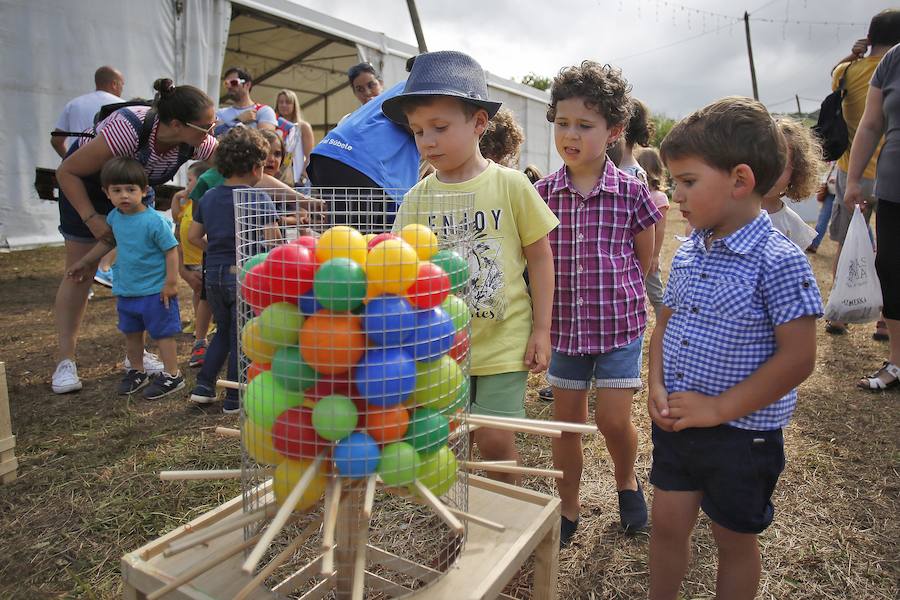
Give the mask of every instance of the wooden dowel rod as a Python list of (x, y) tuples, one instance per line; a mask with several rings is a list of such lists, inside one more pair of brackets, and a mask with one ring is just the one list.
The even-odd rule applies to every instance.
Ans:
[(480, 415), (469, 415), (468, 419), (473, 417), (477, 420), (483, 422), (495, 422), (514, 423), (550, 429), (556, 429), (563, 432), (591, 434), (598, 433), (597, 427), (593, 425), (560, 421), (548, 421), (536, 419), (517, 418), (509, 417), (502, 417), (491, 415)]
[(244, 600), (268, 577), (287, 560), (291, 557), (294, 552), (308, 539), (316, 533), (321, 523), (321, 519), (315, 519), (285, 548), (274, 558), (246, 585), (235, 595), (233, 600)]
[(222, 379), (218, 379), (216, 383), (216, 388), (230, 389), (239, 390), (243, 391), (246, 387), (246, 385), (238, 382)]
[(232, 556), (238, 554), (258, 541), (261, 536), (256, 536), (211, 556), (202, 562), (189, 569), (164, 586), (150, 593), (146, 596), (147, 600), (156, 600), (169, 593), (207, 571), (217, 566)]
[(242, 473), (241, 469), (221, 469), (217, 470), (194, 470), (172, 471), (164, 471), (160, 472), (160, 479), (164, 481), (195, 480), (230, 479), (239, 479)]
[(268, 548), (286, 523), (296, 505), (318, 471), (323, 460), (323, 456), (319, 455), (302, 475), (293, 489), (277, 512), (275, 516), (242, 566), (242, 570), (248, 574), (252, 573)]
[(560, 438), (562, 434), (560, 430), (516, 423), (510, 423), (501, 421), (487, 420), (483, 420), (478, 416), (470, 415), (462, 418), (464, 421), (485, 428), (490, 428), (544, 436), (549, 437)]
[(501, 465), (516, 466), (519, 464), (514, 460), (490, 460), (486, 461), (479, 461), (479, 464), (494, 465)]
[(326, 576), (334, 571), (334, 558), (335, 536), (342, 486), (340, 478), (333, 478), (329, 483), (329, 487), (326, 493), (324, 512), (324, 520), (322, 540), (322, 544), (324, 552), (320, 574)]
[(303, 583), (304, 583), (314, 576), (313, 573), (318, 572), (323, 556), (324, 555), (320, 554), (306, 565), (293, 573), (272, 588), (273, 592), (284, 594), (292, 592)]
[(222, 436), (227, 437), (231, 437), (240, 438), (241, 434), (240, 429), (228, 428), (219, 426), (215, 428), (215, 433)]
[(563, 478), (563, 471), (559, 470), (545, 469), (515, 466), (485, 464), (480, 462), (468, 461), (459, 461), (461, 466), (467, 470), (478, 470), (517, 474), (537, 476), (547, 476), (559, 479)]
[(451, 507), (447, 507), (448, 511), (455, 516), (464, 521), (482, 526), (488, 529), (500, 532), (504, 532), (507, 528), (505, 526), (499, 523)]
[(169, 557), (201, 544), (205, 543), (227, 533), (237, 530), (274, 515), (276, 510), (273, 504), (256, 511), (227, 519), (218, 524), (201, 530), (194, 534), (185, 537), (171, 544), (163, 553), (164, 557)]
[(423, 484), (417, 479), (415, 482), (415, 487), (427, 505), (454, 531), (461, 534), (464, 532), (464, 527), (457, 517), (453, 515), (443, 503)]
[(363, 516), (364, 520), (368, 521), (371, 519), (372, 511), (374, 503), (374, 499), (378, 478), (377, 474), (373, 474), (366, 480), (366, 485), (363, 508)]

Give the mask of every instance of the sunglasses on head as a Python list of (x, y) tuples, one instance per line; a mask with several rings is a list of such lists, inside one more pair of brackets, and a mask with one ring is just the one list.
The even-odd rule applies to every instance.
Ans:
[(236, 78), (234, 79), (229, 79), (223, 80), (224, 85), (228, 87), (238, 86), (239, 85), (243, 85), (247, 81), (242, 78)]

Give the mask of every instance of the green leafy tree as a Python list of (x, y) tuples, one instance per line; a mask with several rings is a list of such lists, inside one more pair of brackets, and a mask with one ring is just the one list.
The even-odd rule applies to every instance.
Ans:
[(652, 114), (651, 119), (655, 126), (655, 133), (652, 140), (652, 145), (658, 148), (661, 144), (663, 140), (676, 123), (674, 119), (668, 117), (663, 114)]
[(532, 72), (530, 72), (521, 78), (521, 83), (543, 91), (548, 90), (551, 86), (552, 82), (552, 78), (539, 75)]

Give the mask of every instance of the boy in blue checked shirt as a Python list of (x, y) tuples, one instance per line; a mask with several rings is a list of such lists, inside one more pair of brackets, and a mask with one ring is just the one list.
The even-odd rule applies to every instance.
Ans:
[(754, 599), (761, 571), (757, 536), (771, 523), (774, 512), (771, 496), (784, 464), (782, 428), (788, 423), (796, 403), (796, 387), (813, 372), (815, 357), (815, 320), (823, 311), (819, 290), (803, 252), (773, 227), (760, 199), (782, 173), (786, 158), (786, 143), (763, 105), (747, 98), (730, 97), (715, 102), (679, 122), (662, 143), (661, 154), (676, 184), (673, 199), (694, 230), (674, 256), (659, 321), (651, 339), (648, 408), (653, 424), (653, 463), (650, 480), (654, 487), (650, 552), (650, 599), (676, 599), (690, 560), (690, 536), (700, 508), (710, 517), (719, 559), (716, 598)]

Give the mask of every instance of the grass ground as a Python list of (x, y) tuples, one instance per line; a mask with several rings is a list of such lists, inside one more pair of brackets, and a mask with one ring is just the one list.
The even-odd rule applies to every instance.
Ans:
[[(48, 385), (54, 362), (53, 298), (62, 268), (62, 249), (54, 248), (0, 255), (0, 359), (6, 362), (19, 472), (18, 481), (0, 488), (0, 598), (111, 598), (121, 595), (119, 557), (239, 493), (239, 482), (161, 483), (155, 474), (162, 469), (235, 468), (239, 463), (239, 445), (211, 433), (217, 425), (235, 426), (238, 418), (190, 407), (182, 396), (153, 403), (113, 395), (124, 351), (116, 326), (114, 299), (103, 290), (91, 301), (80, 340), (78, 364), (86, 388), (78, 394), (55, 396)], [(870, 339), (872, 326), (854, 326), (846, 337), (830, 337), (819, 327), (817, 369), (800, 390), (800, 402), (792, 424), (786, 430), (787, 467), (775, 493), (776, 518), (761, 539), (765, 561), (760, 598), (812, 598), (896, 599), (900, 593), (900, 529), (896, 515), (900, 509), (900, 393), (873, 394), (854, 390), (854, 379), (878, 366), (886, 354), (886, 346)], [(626, 538), (619, 533), (610, 462), (601, 437), (586, 440), (582, 525), (571, 547), (561, 551), (559, 589), (563, 598), (641, 598), (647, 590), (647, 537)], [(684, 598), (712, 598), (715, 581), (715, 552), (707, 522), (703, 518), (694, 537), (695, 557), (684, 587)], [(646, 483), (650, 465), (649, 421), (641, 392), (633, 404), (633, 417), (640, 430), (639, 474)], [(527, 466), (551, 465), (549, 442), (522, 437), (519, 443)], [(811, 261), (826, 295), (834, 246), (826, 241)], [(526, 405), (533, 418), (551, 418), (552, 406), (536, 399), (543, 377), (533, 376)], [(528, 598), (529, 573), (523, 572), (509, 590)], [(667, 264), (677, 243), (670, 235), (661, 262)], [(553, 493), (547, 480), (527, 480), (528, 486)], [(674, 213), (670, 220), (671, 231), (683, 230), (683, 221)], [(181, 357), (188, 357), (190, 338), (180, 340)], [(182, 306), (188, 306), (187, 288), (182, 289)]]

